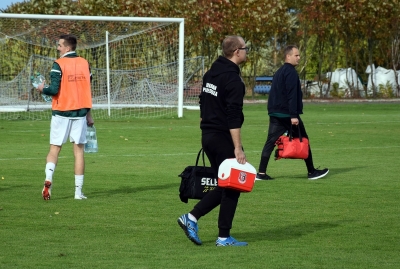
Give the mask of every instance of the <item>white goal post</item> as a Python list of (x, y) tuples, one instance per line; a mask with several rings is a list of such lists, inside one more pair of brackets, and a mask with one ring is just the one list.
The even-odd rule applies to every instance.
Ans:
[(0, 13), (0, 119), (12, 118), (11, 113), (22, 111), (31, 112), (27, 118), (38, 119), (49, 118), (50, 104), (44, 102), (38, 94), (32, 89), (31, 76), (39, 72), (49, 80), (49, 73), (54, 60), (59, 57), (56, 47), (59, 35), (68, 33), (76, 35), (78, 39), (77, 53), (89, 61), (92, 73), (93, 114), (97, 118), (154, 117), (176, 115), (182, 118), (184, 105), (184, 89), (197, 82), (191, 79), (204, 63), (198, 57), (184, 60), (184, 18), (116, 17), (90, 16), (71, 16)]

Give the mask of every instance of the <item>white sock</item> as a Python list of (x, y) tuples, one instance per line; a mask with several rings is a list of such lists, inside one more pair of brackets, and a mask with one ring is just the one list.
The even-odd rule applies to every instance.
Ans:
[(188, 216), (189, 220), (193, 221), (193, 222), (197, 223), (197, 220), (192, 214), (188, 213)]
[(219, 240), (223, 241), (227, 239), (227, 237), (218, 237)]
[(75, 194), (77, 195), (81, 195), (82, 193), (82, 188), (84, 179), (84, 175), (75, 175)]
[(50, 181), (51, 182), (52, 182), (52, 178), (55, 170), (56, 165), (54, 163), (50, 162), (49, 161), (46, 165), (45, 172), (46, 176), (46, 180)]

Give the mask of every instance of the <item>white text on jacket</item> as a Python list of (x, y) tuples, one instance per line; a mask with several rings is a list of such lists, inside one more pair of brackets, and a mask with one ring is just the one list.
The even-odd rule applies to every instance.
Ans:
[(219, 95), (218, 94), (217, 90), (216, 92), (217, 86), (214, 85), (210, 83), (206, 83), (206, 87), (203, 87), (203, 92), (206, 92), (211, 94), (215, 96)]

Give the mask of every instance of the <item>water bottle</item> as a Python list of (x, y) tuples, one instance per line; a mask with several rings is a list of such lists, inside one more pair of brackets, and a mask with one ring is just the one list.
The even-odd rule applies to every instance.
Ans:
[(96, 130), (95, 128), (93, 124), (93, 126), (88, 126), (87, 128), (86, 137), (87, 143), (85, 144), (84, 151), (88, 153), (93, 153), (98, 152), (98, 148)]
[[(36, 90), (40, 84), (42, 84), (45, 79), (45, 77), (38, 72), (33, 76), (31, 77), (32, 85), (33, 85)], [(42, 96), (45, 102), (50, 102), (52, 101), (52, 97), (44, 94), (42, 94)], [(45, 85), (46, 88), (49, 85)]]

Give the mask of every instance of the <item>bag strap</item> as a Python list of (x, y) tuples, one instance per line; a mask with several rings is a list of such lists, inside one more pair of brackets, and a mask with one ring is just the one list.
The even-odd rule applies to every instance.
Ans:
[[(292, 127), (293, 125), (291, 124), (289, 132), (289, 141), (292, 141), (293, 137), (292, 131)], [(302, 137), (299, 126), (298, 124), (297, 126), (299, 137), (300, 142), (302, 142)]]
[(202, 154), (203, 167), (205, 167), (205, 164), (204, 151), (202, 147), (198, 153), (196, 160), (195, 168), (196, 166), (197, 168), (200, 156), (201, 152)]

